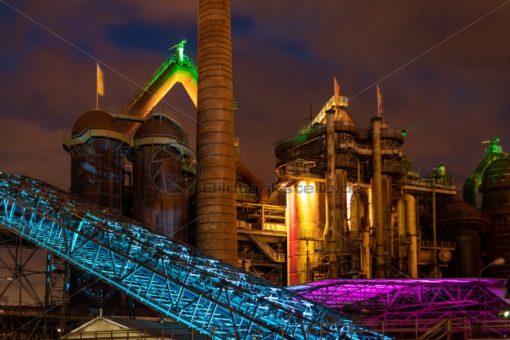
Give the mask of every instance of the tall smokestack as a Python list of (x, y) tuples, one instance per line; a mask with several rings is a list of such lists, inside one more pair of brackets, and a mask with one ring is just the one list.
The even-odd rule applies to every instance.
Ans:
[(237, 244), (235, 194), (235, 160), (233, 108), (232, 59), (231, 34), (230, 0), (199, 0), (198, 55), (198, 81), (197, 152), (201, 170), (196, 201), (197, 225), (196, 245), (200, 249), (212, 256), (235, 265), (237, 261)]

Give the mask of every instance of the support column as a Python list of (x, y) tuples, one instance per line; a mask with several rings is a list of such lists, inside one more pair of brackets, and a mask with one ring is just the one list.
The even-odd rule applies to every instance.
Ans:
[(383, 221), (383, 204), (382, 181), (381, 143), (380, 132), (382, 119), (379, 117), (375, 117), (371, 119), (372, 125), (373, 151), (373, 185), (374, 207), (374, 219), (376, 243), (376, 278), (385, 278), (385, 239)]
[(329, 278), (337, 278), (339, 274), (338, 252), (339, 242), (339, 230), (336, 207), (337, 203), (338, 188), (336, 176), (335, 137), (334, 123), (336, 110), (330, 108), (326, 113), (327, 152), (327, 161), (326, 184), (327, 190), (328, 228), (326, 244), (327, 249), (327, 253), (330, 263)]
[(404, 198), (406, 205), (406, 217), (407, 231), (409, 236), (410, 242), (408, 259), (409, 263), (409, 276), (414, 279), (418, 278), (418, 250), (417, 237), (416, 214), (416, 202), (415, 197), (409, 194), (405, 194)]
[(347, 174), (346, 170), (340, 169), (336, 169), (336, 191), (337, 193), (335, 214), (338, 231), (337, 255), (339, 266), (339, 270), (340, 276), (348, 271), (347, 265), (347, 255), (349, 254), (348, 250), (347, 233), (348, 229), (347, 224)]

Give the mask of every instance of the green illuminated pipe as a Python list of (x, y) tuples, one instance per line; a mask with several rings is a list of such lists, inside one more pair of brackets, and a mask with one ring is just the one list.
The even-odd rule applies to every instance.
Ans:
[[(148, 81), (135, 94), (123, 110), (123, 114), (146, 117), (171, 89), (178, 83), (182, 85), (193, 102), (197, 107), (197, 70), (190, 58), (182, 55), (183, 51), (178, 51), (178, 56), (172, 56), (165, 60)], [(130, 134), (135, 130), (139, 123), (131, 123), (127, 129), (127, 133)]]

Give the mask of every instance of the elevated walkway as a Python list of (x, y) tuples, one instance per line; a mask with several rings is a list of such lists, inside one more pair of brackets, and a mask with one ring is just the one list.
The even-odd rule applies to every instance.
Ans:
[(500, 279), (454, 278), (443, 279), (398, 279), (348, 280), (342, 279), (321, 281), (290, 287), (289, 289), (309, 299), (332, 308), (384, 334), (388, 334), (400, 339), (437, 339), (440, 334), (463, 334), (463, 338), (468, 338), (473, 334), (483, 337), (493, 336), (497, 338), (510, 337), (510, 319), (502, 317), (502, 312), (510, 310), (510, 299), (505, 299), (505, 280)]
[(196, 330), (202, 334), (221, 339), (384, 339), (382, 335), (357, 326), (350, 320), (331, 310), (282, 288), (277, 287), (208, 256), (194, 249), (149, 231), (134, 221), (108, 214), (100, 207), (81, 201), (77, 197), (31, 178), (8, 174), (0, 172), (0, 227), (5, 229), (55, 254), (76, 267), (98, 278), (158, 312)]

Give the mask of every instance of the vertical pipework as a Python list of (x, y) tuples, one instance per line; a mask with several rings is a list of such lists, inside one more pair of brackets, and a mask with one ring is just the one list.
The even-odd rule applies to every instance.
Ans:
[(326, 175), (327, 195), (328, 223), (329, 227), (327, 247), (328, 247), (328, 256), (331, 264), (330, 271), (330, 277), (334, 278), (338, 277), (338, 259), (339, 233), (336, 212), (336, 204), (337, 188), (335, 158), (335, 132), (334, 128), (335, 116), (335, 110), (331, 109), (326, 112), (327, 154), (327, 171)]
[(404, 198), (406, 206), (406, 215), (407, 231), (410, 239), (409, 256), (408, 255), (409, 263), (409, 276), (412, 278), (418, 278), (418, 254), (417, 237), (416, 214), (416, 202), (415, 197), (407, 193)]
[(380, 131), (382, 118), (378, 117), (375, 117), (371, 119), (372, 125), (373, 151), (373, 182), (374, 204), (374, 220), (376, 239), (376, 272), (377, 278), (385, 278), (385, 239), (383, 221), (383, 203), (382, 180), (381, 141)]
[(350, 234), (350, 238), (352, 241), (360, 239), (359, 238), (360, 226), (361, 210), (361, 206), (360, 197), (359, 193), (355, 192), (354, 192), (351, 197), (350, 204), (351, 209), (350, 216), (351, 227)]
[(232, 60), (230, 5), (230, 0), (199, 0), (198, 53), (198, 75), (197, 152), (201, 168), (201, 176), (199, 181), (196, 204), (197, 220), (197, 247), (212, 256), (233, 264), (237, 263), (236, 213), (235, 204), (235, 162), (233, 104)]
[(361, 206), (360, 197), (359, 193), (355, 192), (351, 195), (350, 204), (350, 230), (349, 234), (350, 246), (350, 252), (354, 266), (352, 267), (357, 268), (358, 263), (360, 266), (360, 272), (363, 272), (363, 263), (362, 256), (363, 250), (359, 249), (360, 239)]
[(362, 276), (367, 279), (371, 279), (372, 277), (372, 265), (371, 261), (370, 242), (370, 235), (369, 231), (363, 231), (362, 234), (362, 251), (361, 249), (362, 255), (361, 272)]
[(335, 215), (338, 233), (337, 244), (337, 253), (339, 268), (339, 273), (341, 274), (347, 270), (346, 266), (347, 246), (347, 230), (348, 232), (347, 223), (347, 172), (342, 169), (336, 169), (336, 183), (333, 191), (335, 192), (337, 197), (335, 201)]
[(438, 254), (437, 247), (437, 226), (436, 222), (437, 218), (436, 213), (436, 180), (434, 177), (432, 180), (432, 212), (433, 234), (433, 254), (434, 266), (433, 268), (434, 278), (438, 278), (438, 261), (437, 254)]
[(404, 263), (404, 259), (407, 257), (406, 250), (405, 238), (406, 234), (406, 204), (404, 198), (400, 198), (398, 202), (397, 207), (398, 225), (397, 230), (398, 228), (398, 252), (399, 268), (400, 272), (405, 272)]

